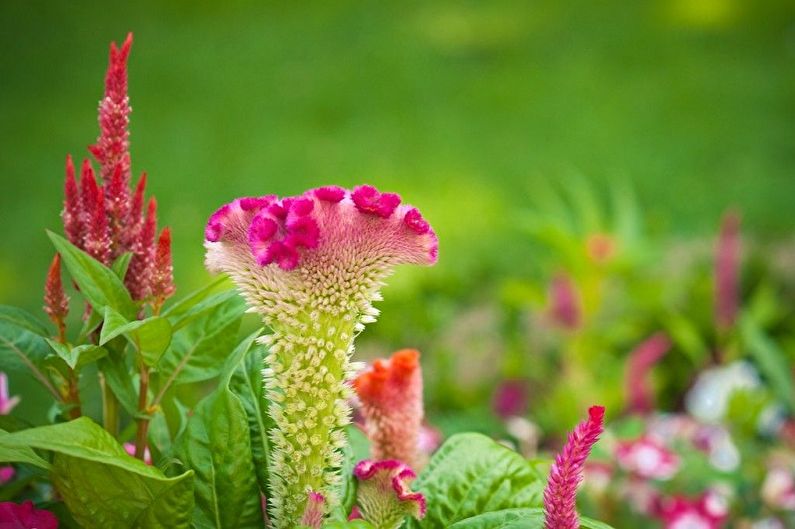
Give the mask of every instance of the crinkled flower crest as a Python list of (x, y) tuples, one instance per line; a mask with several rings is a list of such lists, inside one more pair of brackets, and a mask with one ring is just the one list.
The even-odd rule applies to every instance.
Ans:
[(365, 421), (365, 428), (371, 441), (371, 455), (375, 460), (396, 459), (416, 468), (422, 464), (419, 448), (419, 441), (423, 417), (422, 377), (418, 351), (411, 349), (405, 349), (397, 352), (388, 360), (377, 359), (368, 370), (360, 374), (354, 381), (354, 387), (360, 400)]
[(402, 462), (394, 460), (384, 460), (380, 461), (364, 460), (355, 465), (354, 474), (359, 481), (357, 492), (357, 504), (359, 508), (361, 517), (379, 529), (397, 529), (402, 525), (406, 517), (410, 516), (417, 519), (422, 519), (426, 511), (426, 502), (424, 497), (421, 493), (411, 491), (409, 485), (416, 477), (414, 471)]
[(379, 314), (371, 304), (380, 299), (379, 288), (396, 264), (433, 264), (437, 258), (437, 237), (416, 208), (401, 204), (399, 195), (382, 193), (370, 186), (360, 186), (351, 191), (335, 186), (312, 189), (302, 195), (280, 199), (273, 195), (240, 198), (219, 208), (210, 218), (205, 229), (206, 264), (210, 270), (229, 274), (253, 310), (259, 313), (274, 333), (261, 339), (269, 348), (264, 377), (275, 427), (270, 433), (273, 445), (270, 462), (272, 480), (269, 501), (271, 518), (278, 529), (296, 526), (305, 508), (307, 490), (318, 492), (326, 498), (327, 510), (338, 503), (335, 492), (345, 440), (344, 426), (350, 422), (349, 400), (354, 369), (350, 362), (354, 337)]
[(601, 406), (592, 406), (589, 410), (589, 420), (580, 423), (570, 435), (561, 453), (558, 454), (552, 467), (544, 494), (545, 529), (579, 529), (579, 521), (576, 509), (576, 496), (577, 488), (583, 478), (585, 462), (593, 445), (595, 444), (603, 430), (605, 408)]

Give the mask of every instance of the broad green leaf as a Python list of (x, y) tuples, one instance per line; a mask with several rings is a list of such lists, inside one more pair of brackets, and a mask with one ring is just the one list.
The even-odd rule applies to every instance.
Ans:
[(165, 528), (188, 528), (193, 507), (193, 473), (189, 471), (177, 477), (167, 478), (157, 469), (127, 455), (123, 448), (104, 430), (89, 419), (84, 417), (71, 422), (25, 430), (0, 437), (0, 447), (30, 447), (54, 452), (52, 475), (53, 484), (63, 498), (75, 520), (84, 527), (160, 529)]
[(221, 303), (236, 293), (233, 289), (213, 294), (219, 286), (227, 281), (227, 277), (221, 276), (209, 284), (189, 294), (171, 305), (162, 312), (161, 315), (168, 318), (175, 330), (179, 329), (208, 310)]
[(50, 470), (50, 464), (33, 451), (29, 446), (8, 446), (3, 443), (3, 438), (12, 434), (0, 429), (0, 462), (5, 463), (27, 463), (46, 470)]
[(270, 442), (268, 433), (274, 426), (273, 422), (268, 413), (268, 402), (265, 395), (261, 371), (263, 367), (265, 352), (265, 348), (261, 346), (254, 346), (237, 368), (230, 382), (230, 388), (239, 397), (246, 412), (251, 440), (252, 454), (260, 489), (264, 494), (269, 490), (268, 483), (268, 462), (270, 450)]
[(52, 241), (56, 249), (61, 255), (63, 261), (71, 276), (79, 287), (80, 291), (96, 311), (103, 312), (106, 306), (112, 307), (126, 318), (131, 319), (135, 317), (137, 309), (122, 281), (113, 270), (103, 265), (59, 235), (48, 231), (48, 235)]
[(347, 521), (332, 521), (324, 523), (322, 526), (323, 529), (375, 529), (372, 525), (365, 521), (360, 519), (355, 520)]
[(46, 327), (33, 316), (24, 310), (9, 306), (0, 306), (0, 350), (6, 350), (12, 354), (3, 354), (0, 366), (6, 369), (17, 368), (27, 368), (45, 359), (52, 352), (45, 339), (49, 334)]
[(176, 443), (175, 455), (185, 467), (193, 470), (196, 474), (195, 487), (196, 510), (193, 522), (196, 527), (221, 528), (256, 527), (262, 523), (261, 501), (252, 452), (248, 418), (242, 402), (229, 388), (230, 379), (250, 348), (259, 331), (244, 339), (228, 357), (217, 389), (200, 402), (186, 429)]
[[(447, 529), (544, 529), (544, 514), (542, 508), (530, 508), (528, 509), (509, 509), (485, 513), (466, 519), (452, 525)], [(604, 523), (584, 517), (580, 517), (580, 529), (613, 529)]]
[(176, 383), (196, 382), (212, 378), (218, 375), (228, 354), (235, 346), (244, 307), (242, 299), (236, 296), (215, 307), (174, 334), (171, 345), (159, 362), (158, 369), (166, 387)]
[(78, 370), (92, 362), (107, 355), (107, 350), (101, 347), (91, 344), (85, 344), (73, 347), (61, 343), (47, 338), (47, 342), (58, 357), (62, 358), (71, 369)]
[(505, 509), (535, 507), (541, 506), (545, 478), (532, 465), (517, 453), (480, 434), (466, 433), (452, 436), (440, 448), (412, 486), (424, 494), (428, 505), (428, 512), (420, 524), (423, 529), (447, 529), (455, 523), (480, 514)]
[(112, 265), (111, 268), (120, 280), (124, 281), (132, 256), (132, 252), (126, 252), (117, 258)]
[(135, 417), (138, 412), (137, 393), (133, 385), (130, 373), (123, 353), (111, 351), (108, 355), (102, 358), (98, 362), (98, 366), (103, 377), (126, 412)]
[(164, 318), (155, 316), (141, 320), (127, 321), (121, 314), (106, 306), (103, 326), (100, 337), (100, 345), (104, 345), (117, 336), (124, 335), (139, 352), (145, 364), (151, 367), (156, 364), (171, 342), (172, 336), (171, 324)]
[(790, 364), (784, 352), (759, 327), (749, 315), (745, 314), (741, 317), (740, 324), (741, 332), (748, 350), (763, 376), (769, 381), (771, 388), (775, 394), (788, 408), (791, 412), (795, 412), (795, 384), (792, 378)]

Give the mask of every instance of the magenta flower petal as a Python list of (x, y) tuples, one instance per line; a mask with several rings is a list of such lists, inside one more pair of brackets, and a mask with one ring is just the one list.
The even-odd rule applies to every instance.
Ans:
[(0, 503), (0, 526), (4, 529), (57, 529), (58, 525), (58, 521), (54, 514), (45, 510), (36, 510), (32, 502), (29, 500), (19, 504), (8, 502), (4, 502)]

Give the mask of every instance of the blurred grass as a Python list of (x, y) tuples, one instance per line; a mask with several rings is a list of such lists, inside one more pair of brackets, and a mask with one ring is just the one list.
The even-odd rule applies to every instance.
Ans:
[[(792, 230), (795, 213), (791, 200), (795, 193), (795, 3), (782, 1), (688, 0), (574, 2), (318, 2), (298, 3), (145, 1), (103, 4), (6, 0), (0, 4), (0, 177), (3, 191), (0, 195), (0, 301), (36, 309), (51, 250), (43, 229), (58, 228), (64, 156), (70, 152), (80, 157), (97, 135), (96, 105), (101, 93), (108, 42), (136, 33), (130, 66), (133, 172), (147, 171), (160, 205), (160, 222), (174, 228), (176, 280), (183, 294), (206, 280), (201, 247), (204, 220), (219, 204), (239, 195), (300, 192), (311, 185), (370, 183), (399, 192), (423, 210), (441, 235), (441, 262), (432, 275), (453, 276), (523, 265), (520, 237), (511, 228), (515, 210), (526, 205), (539, 182), (581, 172), (600, 186), (616, 178), (631, 182), (653, 223), (686, 234), (711, 232), (720, 212), (729, 204), (738, 205), (750, 230), (773, 237)], [(408, 276), (407, 270), (396, 279), (397, 290)]]

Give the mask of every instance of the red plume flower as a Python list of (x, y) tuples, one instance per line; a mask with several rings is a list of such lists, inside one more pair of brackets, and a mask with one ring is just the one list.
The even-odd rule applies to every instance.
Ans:
[(715, 313), (717, 326), (722, 329), (727, 329), (733, 325), (737, 316), (739, 301), (739, 285), (740, 243), (740, 216), (735, 212), (729, 212), (723, 217), (715, 255), (715, 288), (716, 292)]
[(128, 271), (125, 282), (134, 299), (139, 300), (145, 299), (151, 292), (151, 280), (155, 257), (155, 240), (157, 225), (157, 219), (156, 210), (157, 206), (156, 199), (152, 197), (149, 202), (145, 219), (143, 225), (140, 230)]
[(81, 182), (83, 213), (83, 220), (85, 227), (84, 250), (103, 264), (109, 265), (111, 260), (111, 244), (108, 229), (108, 220), (105, 210), (104, 189), (98, 186), (94, 174), (93, 168), (88, 160), (84, 160), (81, 173)]
[(544, 494), (545, 529), (579, 529), (579, 523), (576, 507), (576, 490), (583, 477), (584, 465), (592, 447), (596, 442), (603, 431), (604, 414), (605, 408), (601, 406), (592, 406), (589, 410), (589, 419), (579, 424), (569, 436), (567, 442), (562, 451), (558, 454), (552, 467)]
[(171, 253), (171, 241), (170, 228), (164, 228), (159, 236), (151, 279), (151, 295), (154, 299), (153, 304), (156, 309), (155, 312), (159, 312), (161, 305), (176, 291), (173, 279), (173, 269)]
[(641, 343), (630, 353), (625, 376), (625, 382), (628, 406), (629, 410), (641, 413), (649, 413), (653, 408), (654, 400), (650, 390), (651, 386), (648, 375), (655, 364), (667, 353), (671, 346), (670, 339), (660, 331)]
[(61, 265), (60, 254), (56, 253), (49, 268), (45, 285), (44, 304), (44, 310), (59, 330), (59, 337), (63, 340), (65, 331), (65, 319), (68, 313), (69, 307), (69, 299), (64, 291), (61, 276)]
[(376, 360), (370, 369), (359, 375), (354, 381), (354, 387), (361, 401), (367, 434), (372, 442), (372, 457), (376, 460), (396, 459), (416, 468), (420, 464), (419, 439), (423, 416), (422, 377), (419, 361), (419, 352), (411, 349), (397, 351), (389, 360)]
[(64, 226), (64, 231), (69, 241), (81, 248), (83, 244), (84, 232), (82, 217), (82, 202), (76, 178), (74, 164), (71, 156), (67, 156), (66, 163), (66, 174), (64, 188), (64, 207), (61, 215)]

